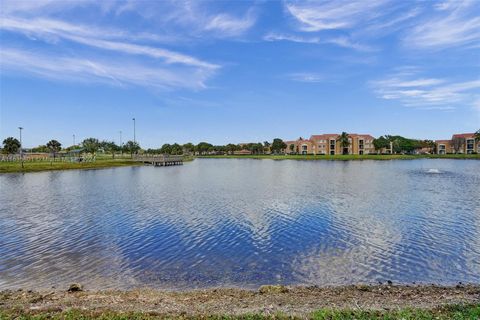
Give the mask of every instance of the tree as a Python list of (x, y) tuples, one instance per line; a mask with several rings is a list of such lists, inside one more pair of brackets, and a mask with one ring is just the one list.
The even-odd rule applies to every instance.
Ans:
[(3, 151), (8, 154), (13, 154), (18, 152), (21, 146), (19, 140), (13, 137), (9, 137), (3, 140)]
[(351, 144), (349, 135), (345, 132), (341, 132), (343, 133), (337, 138), (337, 140), (342, 148), (342, 154), (346, 155), (347, 153), (348, 155), (348, 148), (350, 145)]
[(100, 144), (102, 148), (103, 148), (105, 152), (113, 154), (112, 155), (112, 159), (114, 159), (115, 155), (115, 152), (119, 151), (120, 149), (121, 148), (112, 141), (102, 141)]
[(50, 152), (53, 153), (54, 160), (55, 162), (56, 157), (56, 153), (60, 151), (61, 149), (61, 143), (56, 140), (50, 140), (46, 145)]
[(390, 147), (390, 143), (388, 139), (383, 136), (382, 136), (378, 138), (373, 140), (373, 144), (375, 149), (377, 152), (380, 150), (385, 148), (386, 149)]
[(235, 144), (230, 143), (226, 145), (226, 151), (233, 155), (235, 151), (239, 150), (240, 148), (239, 146)]
[(462, 148), (464, 144), (464, 139), (459, 137), (455, 137), (451, 140), (451, 144), (454, 151), (454, 153), (459, 153)]
[(480, 140), (480, 129), (476, 131), (475, 134), (475, 138), (478, 140)]
[(293, 153), (295, 148), (295, 145), (293, 144), (291, 144), (289, 145), (290, 153)]
[(191, 143), (187, 143), (182, 146), (184, 154), (185, 153), (191, 154), (195, 152), (195, 146)]
[(270, 142), (266, 141), (264, 141), (264, 153), (269, 153), (270, 151), (270, 146), (271, 146)]
[(172, 152), (172, 146), (170, 144), (166, 143), (165, 145), (164, 143), (160, 149), (160, 153), (165, 154), (171, 154)]
[(45, 145), (39, 145), (39, 146), (32, 148), (31, 151), (37, 153), (35, 152), (41, 153), (45, 153), (49, 151), (49, 148)]
[(275, 138), (272, 143), (271, 145), (271, 149), (273, 153), (279, 153), (287, 148), (287, 146), (283, 140), (279, 138)]
[(258, 154), (263, 153), (263, 147), (262, 143), (250, 143), (247, 145), (247, 149), (253, 154)]
[(88, 138), (84, 140), (83, 139), (82, 145), (84, 149), (86, 152), (95, 154), (98, 150), (100, 146), (100, 143), (98, 139), (94, 138)]
[(206, 152), (213, 151), (213, 145), (209, 144), (211, 143), (204, 142), (200, 142), (197, 146), (196, 148), (199, 154), (202, 155), (206, 153)]
[(421, 148), (421, 142), (418, 140), (410, 139), (400, 136), (394, 136), (386, 135), (385, 138), (389, 141), (387, 142), (392, 143), (393, 153), (409, 153), (413, 152), (416, 148)]
[(128, 142), (124, 144), (124, 148), (125, 152), (129, 152), (130, 153), (132, 158), (133, 158), (133, 154), (138, 152), (140, 149), (140, 145), (137, 143), (139, 142), (128, 141)]
[(183, 150), (181, 146), (177, 143), (174, 143), (171, 147), (171, 154), (176, 155), (181, 155), (183, 154)]

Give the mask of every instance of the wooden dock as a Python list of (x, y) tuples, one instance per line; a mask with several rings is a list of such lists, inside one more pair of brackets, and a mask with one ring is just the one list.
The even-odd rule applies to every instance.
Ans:
[(135, 161), (142, 162), (147, 165), (160, 166), (166, 166), (183, 165), (183, 156), (179, 155), (135, 155), (133, 159)]

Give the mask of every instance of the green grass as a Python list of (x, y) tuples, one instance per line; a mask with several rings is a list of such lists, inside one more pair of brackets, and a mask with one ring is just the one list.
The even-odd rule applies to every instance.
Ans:
[[(58, 160), (54, 162), (48, 161), (25, 161), (23, 170), (20, 161), (13, 162), (0, 162), (0, 173), (38, 172), (43, 171), (61, 170), (80, 169), (98, 169), (116, 167), (144, 165), (140, 162), (136, 162), (131, 160), (130, 156), (124, 156), (122, 157), (118, 156), (114, 159), (109, 155), (98, 155), (95, 162), (84, 162), (80, 163), (76, 162), (66, 162)], [(195, 158), (186, 155), (183, 159), (184, 162), (193, 161)]]
[[(480, 319), (480, 304), (473, 305), (451, 305), (428, 310), (424, 309), (376, 310), (337, 310), (323, 309), (312, 313), (308, 318), (315, 320), (396, 320), (431, 320), (435, 319), (442, 320), (476, 320)], [(279, 313), (272, 315), (252, 314), (234, 315), (206, 315), (194, 317), (186, 316), (169, 317), (155, 312), (146, 313), (130, 312), (126, 313), (107, 311), (106, 312), (96, 311), (75, 310), (63, 311), (56, 310), (35, 312), (37, 311), (3, 310), (0, 309), (0, 319), (4, 320), (17, 319), (27, 320), (60, 319), (68, 320), (79, 319), (88, 320), (92, 319), (109, 320), (125, 320), (129, 319), (142, 320), (165, 319), (165, 318), (178, 319), (210, 319), (215, 320), (226, 319), (259, 319), (296, 319), (283, 313)]]
[(97, 169), (115, 167), (140, 165), (143, 163), (139, 163), (126, 159), (117, 159), (113, 160), (111, 159), (103, 159), (92, 162), (77, 163), (75, 162), (64, 162), (58, 161), (54, 162), (46, 161), (28, 161), (24, 162), (24, 169), (22, 169), (20, 162), (0, 162), (0, 173), (32, 172), (56, 170), (85, 169)]
[(480, 160), (480, 154), (448, 154), (446, 155), (332, 155), (334, 156), (326, 155), (214, 155), (198, 156), (198, 158), (214, 158), (257, 159), (288, 160), (338, 160), (342, 161), (353, 160), (406, 160), (427, 158), (434, 159), (476, 159)]

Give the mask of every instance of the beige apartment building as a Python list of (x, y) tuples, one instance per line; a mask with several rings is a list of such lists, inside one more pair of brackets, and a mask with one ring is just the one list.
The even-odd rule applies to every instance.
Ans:
[(450, 140), (435, 140), (437, 152), (439, 154), (458, 153), (465, 154), (480, 153), (480, 139), (475, 139), (475, 133), (465, 133), (461, 134), (454, 134)]
[(324, 155), (329, 155), (348, 154), (359, 155), (375, 153), (375, 149), (373, 145), (374, 137), (368, 134), (357, 134), (353, 133), (349, 135), (349, 147), (343, 148), (338, 140), (340, 134), (329, 134), (313, 135), (308, 139), (299, 138), (299, 139), (292, 141), (285, 141), (287, 146), (285, 153)]

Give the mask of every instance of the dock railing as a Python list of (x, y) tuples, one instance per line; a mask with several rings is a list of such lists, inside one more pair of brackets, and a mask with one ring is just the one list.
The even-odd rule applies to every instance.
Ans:
[(179, 165), (183, 164), (183, 156), (181, 155), (169, 155), (165, 154), (149, 155), (141, 154), (143, 155), (134, 155), (133, 160), (136, 161), (142, 162), (146, 164), (150, 164), (156, 166), (164, 166)]

